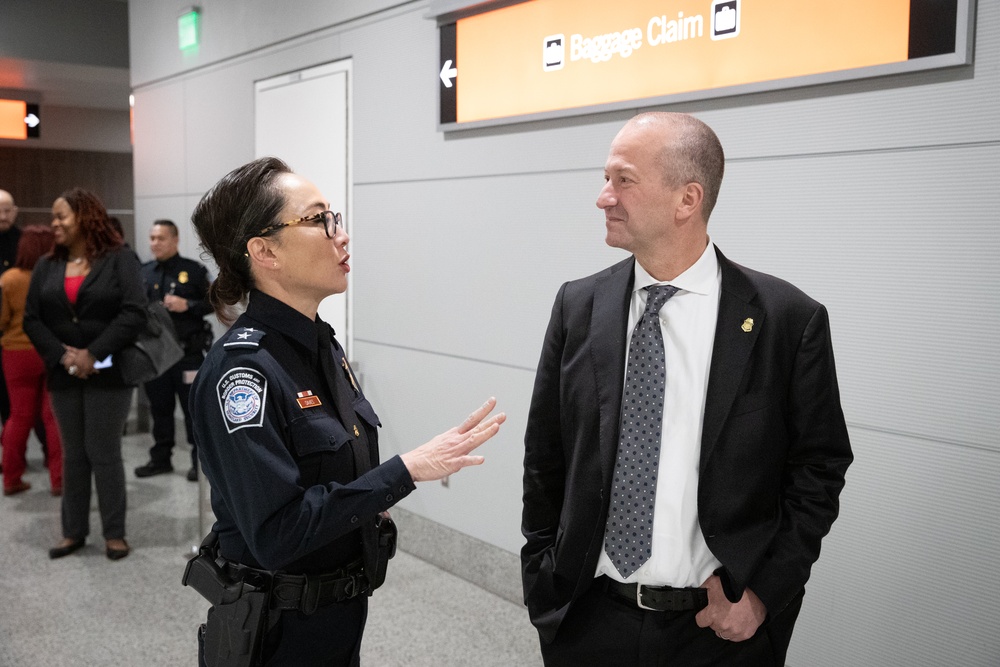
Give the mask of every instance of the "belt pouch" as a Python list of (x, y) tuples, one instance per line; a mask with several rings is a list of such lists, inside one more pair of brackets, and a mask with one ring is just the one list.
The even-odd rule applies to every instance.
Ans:
[(204, 641), (206, 664), (210, 667), (253, 667), (259, 664), (262, 643), (267, 615), (268, 592), (264, 591), (247, 591), (235, 602), (213, 606), (209, 611)]
[(369, 577), (370, 590), (375, 590), (383, 584), (386, 576), (388, 561), (395, 556), (397, 537), (397, 528), (387, 511), (377, 516), (376, 523), (378, 538), (377, 560), (375, 570)]

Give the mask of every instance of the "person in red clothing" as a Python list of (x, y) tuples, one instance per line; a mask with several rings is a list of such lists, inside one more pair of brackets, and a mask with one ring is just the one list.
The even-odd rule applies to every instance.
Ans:
[(53, 249), (54, 235), (50, 228), (34, 224), (22, 230), (13, 267), (0, 275), (0, 341), (7, 390), (10, 398), (11, 412), (0, 436), (3, 455), (2, 459), (4, 495), (12, 495), (29, 489), (31, 485), (22, 479), (26, 466), (26, 447), (31, 428), (41, 419), (45, 426), (48, 451), (48, 465), (52, 496), (62, 495), (62, 459), (60, 434), (52, 411), (46, 384), (46, 369), (43, 361), (22, 328), (27, 294), (33, 268), (40, 257)]

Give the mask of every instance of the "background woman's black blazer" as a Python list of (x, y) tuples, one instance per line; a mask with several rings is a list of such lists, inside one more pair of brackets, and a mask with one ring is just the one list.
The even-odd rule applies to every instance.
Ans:
[[(55, 390), (67, 388), (80, 381), (67, 373), (60, 363), (66, 345), (89, 350), (98, 361), (133, 342), (144, 325), (146, 298), (136, 256), (128, 248), (118, 248), (92, 261), (91, 270), (82, 283), (76, 304), (71, 305), (66, 295), (64, 282), (66, 261), (49, 256), (41, 258), (33, 270), (25, 311), (24, 329), (48, 368), (48, 387)], [(103, 369), (85, 381), (92, 386), (123, 386), (123, 381), (113, 362), (111, 367)]]

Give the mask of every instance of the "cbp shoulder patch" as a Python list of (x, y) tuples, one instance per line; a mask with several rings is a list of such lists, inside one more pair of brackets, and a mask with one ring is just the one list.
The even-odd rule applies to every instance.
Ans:
[(235, 327), (227, 332), (224, 339), (223, 347), (228, 349), (239, 348), (259, 348), (260, 342), (265, 335), (265, 331), (249, 327)]
[(229, 433), (242, 428), (262, 426), (265, 410), (267, 379), (256, 369), (244, 367), (230, 369), (217, 383), (217, 394), (224, 421)]

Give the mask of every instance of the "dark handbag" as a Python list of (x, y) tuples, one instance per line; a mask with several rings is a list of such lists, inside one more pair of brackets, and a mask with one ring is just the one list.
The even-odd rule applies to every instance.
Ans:
[(135, 341), (115, 354), (114, 359), (124, 382), (129, 385), (139, 385), (160, 376), (184, 357), (184, 351), (178, 341), (172, 320), (162, 303), (155, 301), (146, 305), (146, 325)]

